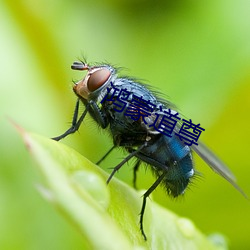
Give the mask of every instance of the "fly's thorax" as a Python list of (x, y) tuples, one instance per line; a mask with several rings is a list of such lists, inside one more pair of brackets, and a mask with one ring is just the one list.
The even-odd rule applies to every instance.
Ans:
[(86, 67), (81, 70), (88, 70), (88, 71), (85, 77), (74, 85), (73, 89), (75, 93), (80, 99), (89, 100), (97, 100), (97, 103), (99, 99), (104, 98), (101, 96), (105, 95), (104, 91), (108, 86), (117, 76), (114, 68), (108, 65), (104, 65), (102, 66), (96, 66), (92, 67), (84, 66)]

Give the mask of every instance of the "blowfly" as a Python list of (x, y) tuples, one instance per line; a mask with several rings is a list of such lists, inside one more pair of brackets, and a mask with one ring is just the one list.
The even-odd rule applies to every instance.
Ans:
[[(136, 179), (136, 172), (142, 163), (149, 165), (156, 178), (156, 180), (143, 195), (143, 200), (140, 215), (140, 229), (145, 240), (146, 236), (143, 226), (143, 219), (147, 198), (155, 189), (161, 183), (170, 196), (175, 197), (182, 195), (195, 174), (192, 153), (194, 151), (216, 172), (228, 181), (239, 191), (244, 195), (244, 193), (236, 183), (235, 178), (231, 171), (209, 150), (204, 146), (201, 142), (197, 143), (198, 136), (204, 129), (184, 119), (180, 119), (179, 115), (175, 110), (175, 106), (163, 99), (158, 97), (156, 93), (150, 90), (149, 86), (141, 83), (132, 78), (118, 76), (118, 70), (109, 64), (97, 65), (91, 66), (84, 62), (74, 62), (71, 68), (74, 70), (82, 70), (87, 72), (85, 77), (73, 86), (73, 90), (77, 97), (75, 109), (71, 127), (63, 134), (52, 139), (58, 141), (78, 130), (87, 113), (89, 113), (96, 123), (103, 129), (108, 129), (113, 139), (113, 146), (98, 163), (102, 161), (114, 148), (119, 147), (125, 148), (128, 154), (113, 170), (107, 181), (108, 184), (116, 172), (127, 162), (132, 158), (136, 158), (134, 169), (134, 186)], [(85, 107), (84, 112), (79, 115), (79, 109), (80, 101)], [(182, 133), (185, 126), (188, 128), (193, 128), (193, 134), (190, 132)]]

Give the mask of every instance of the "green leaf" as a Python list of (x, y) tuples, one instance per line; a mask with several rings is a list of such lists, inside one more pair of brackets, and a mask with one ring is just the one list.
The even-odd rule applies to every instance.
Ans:
[(107, 250), (151, 249), (226, 249), (225, 244), (214, 245), (206, 236), (201, 233), (189, 219), (182, 218), (156, 204), (153, 200), (148, 198), (144, 220), (144, 227), (148, 240), (144, 241), (139, 228), (139, 214), (141, 207), (142, 201), (141, 197), (143, 193), (135, 190), (113, 177), (109, 185), (106, 185), (108, 174), (85, 158), (74, 150), (60, 143), (41, 136), (26, 132), (19, 128), (25, 143), (30, 153), (35, 160), (44, 177), (46, 188), (43, 186), (39, 186), (39, 190), (48, 201), (54, 204), (57, 209), (80, 231), (84, 239), (85, 245), (82, 249), (109, 249)]

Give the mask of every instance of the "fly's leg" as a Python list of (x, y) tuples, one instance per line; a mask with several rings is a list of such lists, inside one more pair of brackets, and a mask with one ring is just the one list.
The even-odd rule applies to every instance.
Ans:
[(139, 161), (138, 159), (133, 169), (133, 186), (136, 190), (137, 189), (136, 186), (137, 172), (141, 163), (140, 159)]
[(133, 157), (148, 144), (146, 143), (144, 143), (144, 144), (140, 146), (137, 150), (135, 150), (128, 155), (123, 161), (114, 168), (107, 181), (107, 185), (108, 184), (116, 172), (127, 162)]
[(143, 201), (141, 210), (140, 215), (140, 229), (142, 234), (144, 238), (144, 240), (147, 240), (147, 238), (143, 228), (143, 219), (146, 205), (146, 201), (147, 197), (151, 194), (162, 181), (166, 174), (166, 172), (165, 172), (161, 175), (160, 175), (150, 188), (144, 193), (143, 197)]
[(79, 128), (87, 113), (88, 112), (89, 112), (93, 115), (95, 120), (100, 124), (102, 128), (106, 128), (108, 124), (105, 116), (101, 111), (97, 104), (93, 101), (88, 102), (88, 103), (85, 110), (80, 117), (78, 121), (79, 105), (80, 101), (78, 98), (75, 108), (72, 123), (71, 127), (64, 133), (61, 135), (57, 137), (51, 138), (54, 140), (58, 141), (72, 133), (76, 132)]
[[(138, 158), (136, 162), (136, 163), (133, 168), (133, 186), (136, 190), (137, 189), (136, 184), (137, 176), (137, 172), (140, 166), (141, 162)], [(127, 150), (131, 153), (135, 151), (133, 148), (127, 148)]]
[(62, 139), (70, 134), (71, 134), (77, 131), (79, 128), (82, 122), (88, 111), (88, 105), (85, 110), (80, 117), (78, 121), (77, 118), (78, 120), (79, 104), (79, 98), (76, 103), (71, 127), (64, 133), (62, 135), (52, 138), (54, 140), (58, 141)]
[(102, 112), (98, 106), (97, 103), (96, 103), (92, 100), (90, 100), (89, 103), (90, 108), (89, 109), (90, 114), (92, 115), (97, 122), (103, 129), (107, 127), (108, 124), (107, 121), (106, 117)]
[(116, 146), (114, 145), (101, 159), (95, 164), (98, 165), (111, 153)]

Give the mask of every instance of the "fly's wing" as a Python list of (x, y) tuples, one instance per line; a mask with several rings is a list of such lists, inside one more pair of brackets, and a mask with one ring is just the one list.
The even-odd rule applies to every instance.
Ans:
[(203, 144), (200, 141), (198, 146), (197, 146), (193, 144), (191, 147), (213, 170), (224, 178), (230, 183), (244, 196), (248, 199), (247, 195), (243, 192), (243, 191), (236, 183), (236, 179), (234, 175), (233, 174), (223, 162), (215, 155)]
[[(206, 147), (203, 143), (199, 142), (199, 145), (195, 146), (197, 145), (192, 144), (191, 148), (210, 166), (210, 168), (220, 175), (235, 187), (245, 198), (249, 199), (242, 189), (237, 185), (235, 176), (233, 174), (225, 164), (210, 150)], [(174, 132), (178, 133), (181, 127), (182, 122), (178, 121), (174, 129)], [(177, 112), (173, 109), (172, 111), (171, 109), (171, 113), (174, 114)], [(170, 108), (166, 105), (168, 105), (168, 103), (164, 103), (165, 107)]]

